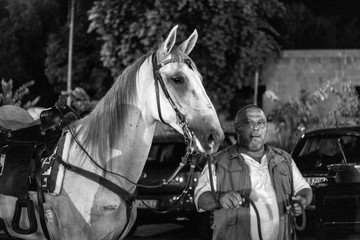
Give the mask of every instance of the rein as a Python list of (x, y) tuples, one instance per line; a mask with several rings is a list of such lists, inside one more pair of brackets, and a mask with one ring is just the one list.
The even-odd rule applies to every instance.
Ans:
[[(156, 210), (156, 209), (149, 206), (142, 200), (141, 200), (144, 205), (149, 209), (154, 212), (160, 214), (165, 214), (173, 210), (177, 205), (186, 195), (188, 193), (191, 181), (193, 178), (194, 174), (194, 170), (196, 166), (197, 159), (196, 157), (192, 157), (190, 164), (189, 176), (187, 180), (186, 184), (183, 191), (177, 198), (173, 205), (167, 209), (162, 211)], [(163, 183), (163, 185), (164, 185), (168, 184), (171, 180), (169, 179), (173, 179), (175, 177), (182, 167), (181, 164), (182, 166), (183, 162), (186, 162), (188, 157), (189, 157), (189, 153), (187, 152), (185, 156), (183, 158), (182, 162), (175, 171), (169, 178), (168, 180)]]

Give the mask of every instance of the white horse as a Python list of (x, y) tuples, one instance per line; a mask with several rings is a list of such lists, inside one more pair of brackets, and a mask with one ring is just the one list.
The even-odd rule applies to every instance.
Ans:
[[(177, 25), (171, 31), (166, 39), (155, 52), (149, 53), (139, 58), (120, 75), (112, 87), (89, 115), (79, 120), (72, 126), (77, 140), (68, 132), (65, 139), (64, 149), (61, 156), (64, 161), (77, 167), (97, 174), (126, 190), (130, 194), (134, 193), (136, 187), (132, 182), (136, 183), (139, 179), (150, 149), (157, 121), (162, 121), (170, 125), (178, 131), (183, 134), (182, 124), (186, 118), (189, 128), (196, 137), (196, 145), (199, 150), (210, 154), (216, 151), (224, 136), (215, 110), (204, 89), (201, 76), (192, 60), (188, 56), (195, 44), (198, 36), (196, 29), (188, 39), (178, 46), (174, 46), (176, 39)], [(53, 218), (47, 222), (48, 231), (51, 239), (74, 239), (78, 240), (123, 239), (131, 228), (136, 217), (136, 211), (135, 207), (131, 209), (131, 217), (126, 216), (127, 203), (122, 197), (98, 183), (75, 172), (64, 169), (64, 176), (60, 192), (56, 194), (45, 194), (46, 208), (52, 210)], [(16, 198), (10, 196), (0, 195), (0, 216), (4, 221), (8, 231), (13, 236), (24, 239), (46, 239), (39, 222), (37, 232), (27, 235), (15, 233), (11, 227), (11, 222), (14, 212)], [(37, 207), (38, 202), (36, 192), (28, 192)], [(24, 212), (23, 224), (27, 225), (27, 216)], [(39, 212), (35, 212), (38, 220)], [(164, 86), (158, 80), (163, 80)], [(97, 162), (91, 161), (90, 156)], [(89, 155), (85, 154), (84, 149)]]

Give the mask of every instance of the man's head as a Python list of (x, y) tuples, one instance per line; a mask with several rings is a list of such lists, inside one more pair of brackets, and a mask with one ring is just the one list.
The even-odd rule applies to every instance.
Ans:
[(256, 151), (263, 149), (265, 141), (267, 130), (267, 122), (266, 117), (264, 113), (261, 108), (256, 105), (252, 104), (251, 105), (247, 105), (239, 110), (236, 116), (234, 125), (234, 129), (238, 136), (238, 142), (241, 146), (245, 148), (251, 152)]

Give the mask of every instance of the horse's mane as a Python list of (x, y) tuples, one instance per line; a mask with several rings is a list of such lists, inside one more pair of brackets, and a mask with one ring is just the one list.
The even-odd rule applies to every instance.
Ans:
[[(144, 61), (153, 53), (150, 52), (137, 59), (134, 63), (127, 67), (117, 79), (111, 88), (99, 102), (90, 114), (82, 119), (78, 120), (75, 124), (75, 128), (77, 128), (77, 133), (81, 135), (81, 141), (84, 147), (91, 149), (90, 154), (99, 158), (99, 161), (104, 165), (106, 161), (105, 157), (118, 140), (119, 136), (124, 132), (124, 120), (127, 118), (129, 111), (137, 97), (136, 79), (139, 70)], [(185, 55), (176, 48), (173, 48), (171, 54), (173, 59), (177, 61), (182, 61)]]

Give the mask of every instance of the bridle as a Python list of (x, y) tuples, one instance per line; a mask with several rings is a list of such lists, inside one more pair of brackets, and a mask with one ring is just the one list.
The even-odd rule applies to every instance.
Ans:
[[(153, 74), (155, 82), (155, 87), (157, 106), (158, 114), (161, 121), (165, 124), (170, 125), (166, 123), (162, 117), (160, 102), (159, 84), (163, 91), (166, 98), (175, 112), (183, 131), (184, 138), (186, 145), (186, 152), (179, 165), (167, 180), (163, 181), (158, 187), (164, 186), (170, 183), (172, 180), (187, 163), (190, 162), (189, 176), (186, 183), (185, 187), (183, 191), (177, 198), (174, 204), (168, 209), (161, 211), (159, 211), (146, 205), (145, 201), (143, 203), (145, 206), (154, 212), (163, 214), (171, 211), (183, 198), (188, 192), (191, 182), (193, 178), (195, 167), (199, 154), (196, 154), (195, 145), (195, 136), (193, 132), (188, 128), (188, 122), (185, 117), (185, 115), (181, 113), (171, 97), (164, 82), (159, 70), (166, 65), (170, 63), (179, 62), (175, 60), (170, 59), (158, 64), (157, 62), (156, 51), (151, 56), (153, 68)], [(191, 63), (191, 59), (183, 59), (184, 63), (191, 69), (194, 69)], [(137, 184), (137, 186), (145, 188), (149, 188), (149, 186), (145, 186)]]
[[(176, 115), (180, 122), (180, 126), (181, 126), (184, 133), (185, 142), (192, 147), (191, 145), (193, 144), (194, 138), (194, 133), (189, 130), (187, 121), (184, 114), (180, 112), (180, 111), (174, 102), (169, 93), (161, 75), (159, 70), (166, 65), (170, 63), (178, 62), (178, 61), (171, 59), (170, 59), (158, 64), (157, 61), (156, 52), (154, 52), (151, 57), (152, 61), (153, 69), (153, 75), (155, 82), (155, 88), (157, 105), (158, 113), (160, 119), (163, 123), (169, 125), (163, 120), (162, 116), (160, 102), (159, 85), (159, 83), (161, 87), (165, 96), (173, 109), (175, 111)], [(191, 69), (195, 69), (193, 67), (190, 59), (183, 59), (184, 63)]]

